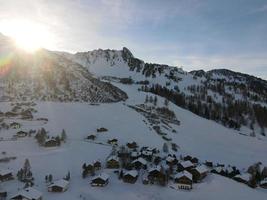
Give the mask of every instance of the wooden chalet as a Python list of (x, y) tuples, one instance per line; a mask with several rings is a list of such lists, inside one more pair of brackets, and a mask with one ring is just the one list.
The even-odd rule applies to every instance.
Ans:
[(59, 179), (61, 180), (58, 180), (52, 183), (52, 184), (48, 186), (48, 191), (51, 192), (64, 192), (68, 190), (69, 186), (69, 181), (68, 181), (64, 179)]
[(147, 161), (141, 157), (139, 157), (139, 158), (133, 161), (132, 162), (133, 167), (136, 169), (142, 169), (140, 168), (145, 169), (147, 168)]
[(100, 170), (101, 168), (101, 162), (99, 161), (95, 161), (93, 165), (94, 169), (96, 170)]
[(85, 170), (87, 175), (90, 174), (90, 175), (94, 174), (95, 170), (94, 165), (90, 164), (89, 164), (85, 167), (84, 171)]
[(22, 138), (27, 136), (28, 134), (28, 132), (23, 131), (19, 131), (16, 133), (16, 137)]
[(141, 157), (142, 157), (147, 160), (150, 161), (152, 161), (153, 155), (153, 151), (148, 150), (145, 150), (141, 151)]
[(2, 182), (10, 180), (13, 180), (14, 178), (11, 170), (5, 170), (1, 169), (0, 172), (0, 181)]
[(136, 149), (138, 146), (136, 142), (132, 141), (133, 142), (128, 142), (127, 145), (128, 148), (131, 149)]
[(192, 159), (193, 158), (189, 155), (185, 156), (183, 160), (186, 161), (191, 161)]
[(189, 170), (193, 168), (194, 166), (194, 165), (191, 161), (187, 160), (188, 161), (184, 161), (177, 164), (177, 171), (180, 172), (185, 170)]
[(95, 140), (96, 139), (96, 135), (92, 135), (94, 134), (87, 136), (87, 139), (90, 140)]
[(59, 144), (57, 140), (53, 138), (49, 139), (48, 139), (44, 142), (44, 146), (47, 147), (54, 147), (59, 146)]
[(209, 161), (206, 161), (205, 164), (206, 166), (212, 168), (213, 166), (213, 162)]
[(165, 184), (167, 180), (166, 181), (166, 176), (164, 170), (161, 166), (157, 165), (158, 166), (151, 167), (148, 171), (148, 178), (151, 183), (155, 183), (155, 182), (159, 184), (165, 185)]
[(192, 176), (192, 174), (186, 171), (182, 171), (184, 172), (181, 172), (175, 175), (174, 180), (174, 181), (177, 185), (177, 188), (180, 189), (191, 190), (192, 188), (193, 181)]
[(132, 184), (136, 182), (138, 177), (138, 171), (134, 170), (130, 170), (130, 171), (123, 172), (123, 181), (127, 183), (132, 183)]
[(109, 130), (107, 128), (101, 127), (102, 128), (98, 128), (97, 131), (98, 132), (107, 132)]
[(112, 169), (118, 169), (120, 166), (119, 158), (116, 156), (112, 156), (108, 158), (106, 163), (106, 167)]
[(194, 168), (190, 169), (190, 173), (191, 173), (193, 177), (193, 181), (195, 182), (199, 182), (200, 181), (206, 177), (208, 173), (208, 169), (203, 165), (199, 165), (201, 166), (198, 166)]
[(106, 142), (109, 144), (113, 145), (117, 145), (118, 143), (118, 139), (114, 138), (112, 139), (110, 139)]
[(12, 198), (11, 196), (11, 200), (42, 200), (42, 193), (35, 189), (31, 187), (29, 187), (25, 189), (20, 191), (15, 195)]
[(91, 186), (103, 187), (107, 185), (109, 181), (109, 175), (104, 173), (101, 174), (96, 176), (92, 178), (90, 185), (91, 183)]
[(251, 174), (247, 173), (242, 173), (244, 174), (240, 174), (233, 177), (233, 179), (237, 181), (248, 185), (250, 181), (251, 177)]
[(177, 161), (176, 157), (170, 155), (168, 156), (167, 156), (165, 160), (167, 165), (170, 165), (168, 166), (172, 165), (172, 166), (176, 164), (177, 164), (178, 161)]
[(198, 158), (194, 157), (191, 159), (191, 162), (194, 164), (198, 164), (199, 161)]
[(226, 169), (225, 168), (221, 166), (218, 166), (214, 168), (211, 170), (212, 173), (219, 174), (223, 176), (227, 175), (226, 174)]

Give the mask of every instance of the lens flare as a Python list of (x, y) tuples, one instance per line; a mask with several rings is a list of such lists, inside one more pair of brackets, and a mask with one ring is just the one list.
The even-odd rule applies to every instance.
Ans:
[(9, 53), (11, 54), (4, 55), (0, 55), (0, 75), (1, 77), (4, 76), (10, 71), (11, 67), (11, 63), (13, 55), (14, 54)]

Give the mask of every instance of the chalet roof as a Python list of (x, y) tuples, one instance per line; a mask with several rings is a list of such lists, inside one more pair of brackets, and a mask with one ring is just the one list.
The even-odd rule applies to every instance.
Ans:
[(225, 169), (224, 168), (219, 166), (220, 167), (215, 167), (214, 170), (219, 173), (225, 171)]
[(101, 179), (105, 181), (107, 181), (109, 179), (109, 175), (105, 173), (102, 173), (98, 175), (93, 177), (92, 180), (92, 181), (97, 179)]
[(146, 150), (149, 151), (153, 151), (155, 149), (151, 147), (147, 147)]
[(168, 156), (166, 159), (167, 162), (171, 162), (175, 160), (175, 158), (171, 156)]
[(250, 180), (251, 174), (247, 173), (243, 173), (243, 174), (236, 175), (235, 178), (239, 178), (243, 180), (248, 182)]
[(48, 138), (44, 141), (47, 142), (51, 142), (49, 141), (57, 142), (55, 138)]
[(106, 160), (108, 161), (112, 160), (119, 161), (119, 158), (116, 156), (111, 156)]
[(153, 152), (151, 151), (146, 150), (142, 151), (142, 154), (146, 156), (149, 156), (153, 154)]
[(29, 187), (25, 189), (18, 192), (19, 193), (15, 195), (10, 199), (12, 199), (17, 196), (22, 196), (28, 199), (39, 199), (42, 195), (42, 193), (35, 189), (31, 187)]
[(184, 168), (186, 168), (194, 166), (194, 164), (190, 161), (184, 161), (180, 163)]
[(68, 181), (64, 179), (59, 179), (61, 180), (58, 180), (54, 182), (50, 185), (48, 186), (50, 187), (57, 186), (63, 188), (67, 188), (69, 184), (69, 181)]
[(132, 151), (134, 152), (131, 152), (131, 156), (134, 157), (136, 157), (140, 155), (140, 153), (136, 151)]
[(148, 171), (149, 173), (153, 171), (156, 171), (160, 172), (161, 171), (161, 167), (162, 166), (159, 165), (151, 167)]
[(206, 166), (201, 165), (199, 166), (198, 166), (195, 168), (200, 174), (205, 173), (209, 170), (205, 167)]
[(137, 177), (138, 176), (138, 172), (135, 170), (129, 170), (131, 171), (126, 171), (124, 172), (124, 176), (127, 175), (129, 175), (133, 177)]
[(233, 172), (234, 171), (232, 167), (230, 166), (229, 165), (226, 169), (228, 172), (229, 173)]
[(12, 171), (7, 169), (0, 169), (0, 176), (4, 176), (8, 174), (12, 173)]
[(184, 172), (181, 172), (175, 175), (175, 179), (178, 179), (182, 177), (186, 177), (191, 180), (192, 180), (192, 174), (187, 171), (182, 171)]
[(144, 165), (148, 164), (146, 163), (148, 162), (144, 159), (140, 157), (141, 158), (136, 159), (133, 161), (131, 162), (134, 163), (139, 162), (143, 164)]
[(27, 134), (27, 132), (23, 131), (19, 131), (15, 134), (19, 134), (17, 135), (22, 134)]

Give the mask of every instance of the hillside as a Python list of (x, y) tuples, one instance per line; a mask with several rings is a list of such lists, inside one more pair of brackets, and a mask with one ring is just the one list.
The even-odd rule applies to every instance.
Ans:
[(107, 80), (121, 82), (127, 84), (134, 84), (139, 85), (139, 89), (146, 92), (150, 92), (166, 98), (177, 105), (186, 109), (204, 118), (213, 120), (227, 127), (242, 131), (242, 127), (247, 127), (251, 129), (249, 135), (252, 136), (260, 135), (265, 136), (265, 130), (267, 126), (266, 118), (267, 114), (266, 104), (267, 100), (267, 81), (252, 76), (223, 69), (213, 70), (206, 72), (202, 70), (189, 72), (184, 71), (180, 68), (164, 65), (147, 63), (135, 57), (126, 47), (121, 50), (97, 50), (86, 52), (80, 52), (75, 54), (61, 53), (57, 53), (67, 58), (82, 65), (97, 77)]

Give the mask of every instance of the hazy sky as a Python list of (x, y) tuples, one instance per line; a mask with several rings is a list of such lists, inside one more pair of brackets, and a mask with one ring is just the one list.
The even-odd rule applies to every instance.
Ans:
[(77, 51), (86, 51), (98, 48), (120, 49), (124, 46), (128, 47), (134, 55), (148, 62), (155, 62), (178, 66), (182, 66), (186, 70), (198, 69), (227, 68), (255, 75), (267, 79), (267, 0), (141, 0), (18, 0), (0, 0), (0, 32), (2, 23), (6, 23), (10, 20), (24, 19), (39, 24), (46, 28), (53, 38), (53, 43), (44, 47), (54, 50)]

